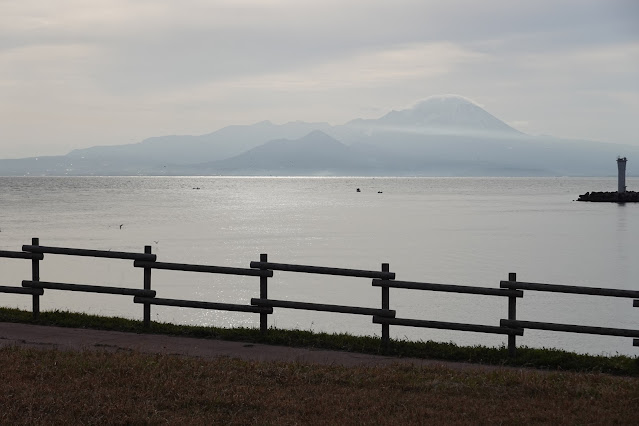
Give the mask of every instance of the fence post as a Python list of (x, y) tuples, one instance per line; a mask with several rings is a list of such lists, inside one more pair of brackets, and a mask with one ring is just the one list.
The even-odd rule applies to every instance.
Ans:
[[(260, 299), (267, 299), (267, 282), (268, 278), (265, 276), (260, 276)], [(260, 313), (260, 330), (262, 333), (266, 333), (268, 328), (268, 313)], [(268, 262), (268, 258), (267, 254), (260, 254), (260, 262)], [(261, 270), (265, 270), (263, 267)]]
[[(508, 320), (516, 320), (516, 302), (517, 298), (514, 296), (508, 296)], [(510, 357), (516, 357), (516, 335), (512, 334), (508, 334), (508, 351)], [(508, 281), (514, 282), (517, 281), (516, 273), (509, 273), (508, 277)]]
[[(39, 318), (40, 307), (40, 303), (39, 296), (34, 294), (32, 297), (32, 311), (33, 319), (36, 320)], [(32, 259), (32, 281), (40, 281), (39, 268), (39, 259)], [(32, 238), (32, 245), (37, 246), (39, 245), (39, 238)]]
[[(388, 310), (389, 308), (389, 286), (381, 286), (381, 294), (382, 298), (381, 303), (381, 308)], [(388, 343), (390, 338), (389, 335), (389, 324), (382, 324), (382, 341), (385, 345)], [(382, 272), (389, 272), (389, 263), (382, 263)]]
[[(635, 307), (639, 308), (639, 300), (634, 300), (633, 303), (633, 307)], [(639, 347), (639, 339), (634, 339), (633, 342), (633, 346), (635, 346)]]
[[(143, 324), (145, 328), (149, 328), (151, 320), (151, 303), (143, 303)], [(144, 274), (143, 283), (143, 288), (146, 290), (151, 290), (151, 273), (152, 269), (146, 266), (143, 270)], [(148, 245), (144, 247), (144, 254), (152, 254), (152, 247)]]

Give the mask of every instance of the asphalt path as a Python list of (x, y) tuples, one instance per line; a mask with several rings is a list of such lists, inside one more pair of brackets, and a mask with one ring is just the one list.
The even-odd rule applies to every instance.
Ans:
[(378, 366), (398, 364), (409, 364), (419, 366), (445, 367), (455, 369), (501, 369), (505, 367), (483, 366), (472, 364), (412, 358), (400, 358), (339, 351), (311, 349), (197, 338), (183, 337), (154, 334), (144, 334), (88, 329), (82, 329), (0, 322), (0, 347), (16, 346), (40, 349), (52, 349), (66, 351), (132, 351), (150, 354), (162, 354), (212, 359), (220, 357), (229, 357), (262, 362), (292, 362), (347, 366)]

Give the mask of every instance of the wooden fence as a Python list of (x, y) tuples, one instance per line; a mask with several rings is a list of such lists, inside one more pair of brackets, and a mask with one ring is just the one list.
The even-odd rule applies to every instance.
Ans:
[[(515, 273), (510, 273), (507, 281), (500, 281), (500, 288), (493, 288), (405, 281), (396, 280), (387, 263), (382, 263), (380, 271), (349, 269), (268, 262), (267, 254), (260, 254), (260, 261), (250, 262), (250, 268), (158, 262), (155, 255), (151, 253), (151, 246), (145, 246), (144, 253), (120, 252), (41, 246), (38, 238), (32, 238), (32, 245), (22, 245), (22, 251), (0, 251), (0, 257), (32, 260), (32, 275), (30, 280), (24, 280), (21, 287), (9, 286), (0, 286), (0, 293), (28, 294), (32, 296), (32, 315), (37, 320), (40, 310), (39, 298), (44, 294), (44, 289), (115, 294), (133, 296), (133, 302), (143, 305), (143, 320), (146, 327), (151, 327), (151, 305), (157, 305), (256, 313), (260, 315), (260, 330), (268, 333), (268, 315), (273, 314), (273, 308), (296, 309), (371, 316), (373, 323), (381, 325), (381, 339), (384, 344), (390, 340), (390, 325), (465, 331), (507, 335), (509, 354), (515, 357), (516, 345), (516, 336), (522, 336), (525, 329), (530, 329), (629, 337), (633, 338), (633, 346), (639, 346), (639, 330), (517, 320), (517, 299), (523, 298), (525, 291), (536, 291), (625, 298), (633, 299), (633, 307), (639, 307), (639, 291), (523, 282), (518, 282)], [(397, 318), (395, 310), (390, 309), (390, 288), (456, 293), (507, 298), (507, 319), (501, 319), (498, 325), (469, 324), (409, 318)], [(381, 288), (381, 308), (324, 304), (302, 301), (268, 299), (268, 279), (274, 277), (274, 271), (280, 271), (372, 279), (372, 286)], [(153, 269), (160, 270), (187, 271), (214, 274), (224, 274), (259, 277), (259, 298), (251, 298), (248, 305), (203, 301), (159, 298), (151, 287), (151, 273)], [(43, 260), (45, 254), (121, 259), (134, 261), (133, 266), (144, 270), (142, 289), (40, 281), (39, 262)]]

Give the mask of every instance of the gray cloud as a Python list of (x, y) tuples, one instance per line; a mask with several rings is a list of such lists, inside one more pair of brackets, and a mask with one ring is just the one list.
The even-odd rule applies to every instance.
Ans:
[[(3, 129), (10, 137), (1, 142), (3, 157), (56, 153), (85, 145), (125, 143), (161, 133), (205, 133), (226, 124), (251, 122), (266, 119), (285, 121), (303, 119), (339, 122), (411, 104), (416, 100), (437, 93), (460, 93), (485, 104), (491, 112), (511, 122), (528, 123), (525, 131), (632, 143), (638, 132), (629, 116), (639, 114), (637, 78), (639, 67), (639, 4), (634, 1), (582, 0), (521, 2), (495, 0), (478, 3), (473, 1), (280, 1), (94, 1), (66, 0), (53, 3), (39, 0), (0, 3), (0, 110)], [(561, 121), (554, 110), (558, 106), (567, 113)]]

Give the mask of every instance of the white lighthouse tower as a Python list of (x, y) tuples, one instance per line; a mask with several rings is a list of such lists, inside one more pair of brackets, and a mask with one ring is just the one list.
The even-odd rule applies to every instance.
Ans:
[(617, 161), (618, 169), (618, 192), (619, 194), (627, 192), (626, 191), (625, 176), (626, 168), (626, 164), (627, 160), (626, 157), (618, 157)]

